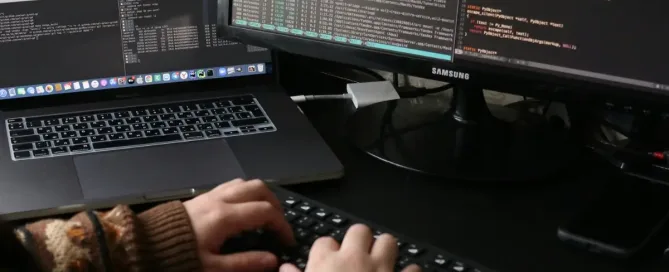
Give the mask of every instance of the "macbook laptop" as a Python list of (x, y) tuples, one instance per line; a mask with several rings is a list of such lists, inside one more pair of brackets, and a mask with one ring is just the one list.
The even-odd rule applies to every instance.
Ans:
[(337, 178), (343, 174), (343, 167), (319, 135), (291, 100), (276, 83), (276, 68), (269, 50), (223, 40), (216, 37), (216, 0), (194, 1), (166, 0), (149, 3), (130, 1), (0, 1), (0, 119), (3, 123), (0, 135), (0, 214), (9, 219), (39, 216), (114, 205), (118, 203), (138, 203), (180, 198), (192, 195), (234, 178), (259, 178), (280, 184), (286, 184)]

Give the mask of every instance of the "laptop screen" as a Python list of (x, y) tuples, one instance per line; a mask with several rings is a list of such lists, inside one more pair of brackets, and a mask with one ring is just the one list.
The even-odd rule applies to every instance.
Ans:
[(56, 94), (141, 86), (151, 84), (166, 84), (178, 82), (253, 75), (268, 73), (271, 56), (269, 50), (219, 39), (216, 35), (216, 0), (55, 0), (0, 0), (0, 99), (13, 99)]

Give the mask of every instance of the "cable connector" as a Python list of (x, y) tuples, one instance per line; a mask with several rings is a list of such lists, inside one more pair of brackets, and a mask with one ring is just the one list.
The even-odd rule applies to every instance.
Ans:
[(296, 103), (318, 100), (352, 100), (353, 103), (356, 109), (378, 103), (388, 101), (400, 99), (400, 96), (390, 82), (386, 81), (380, 81), (378, 82), (372, 82), (347, 84), (347, 94), (319, 95), (304, 95), (292, 96), (291, 99)]
[(296, 103), (300, 103), (309, 101), (320, 100), (348, 100), (352, 98), (350, 94), (336, 94), (334, 95), (304, 95), (292, 96), (291, 99)]

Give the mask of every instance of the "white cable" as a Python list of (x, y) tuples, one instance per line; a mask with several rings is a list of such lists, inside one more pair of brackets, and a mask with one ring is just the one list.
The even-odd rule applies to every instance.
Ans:
[(296, 103), (300, 103), (308, 101), (319, 100), (347, 100), (352, 99), (352, 95), (350, 94), (336, 94), (332, 95), (304, 95), (292, 96), (291, 99)]

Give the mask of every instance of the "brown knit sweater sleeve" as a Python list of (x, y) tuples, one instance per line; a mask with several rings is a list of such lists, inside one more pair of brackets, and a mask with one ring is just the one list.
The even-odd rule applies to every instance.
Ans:
[(127, 206), (120, 205), (107, 212), (88, 211), (79, 213), (69, 220), (42, 220), (17, 229), (15, 233), (24, 246), (39, 261), (43, 271), (53, 272), (60, 271), (161, 271), (172, 272), (201, 271), (201, 264), (198, 258), (195, 239), (189, 218), (181, 202), (175, 201), (160, 205), (136, 216)]

